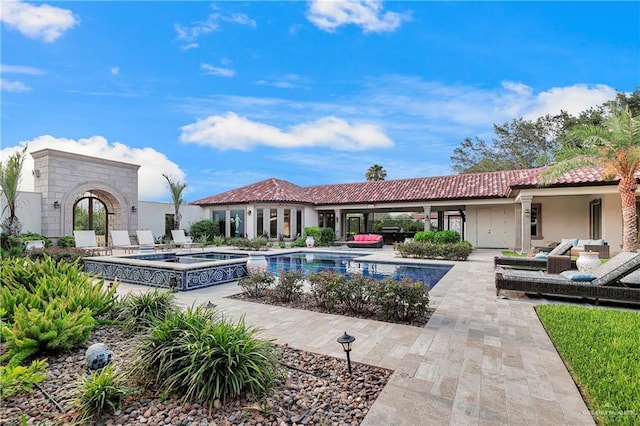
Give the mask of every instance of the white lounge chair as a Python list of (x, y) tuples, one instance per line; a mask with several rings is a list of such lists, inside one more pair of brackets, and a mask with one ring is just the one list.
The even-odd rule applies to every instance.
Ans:
[(147, 248), (151, 247), (155, 249), (166, 250), (171, 248), (171, 244), (166, 244), (156, 243), (153, 234), (151, 230), (137, 230), (136, 233), (138, 241), (140, 248)]
[(193, 242), (191, 238), (186, 236), (184, 230), (181, 229), (177, 230), (171, 230), (172, 235), (173, 239), (173, 244), (180, 247), (184, 247), (190, 249), (195, 246), (196, 247), (200, 247), (204, 250), (204, 245), (200, 243)]
[(139, 245), (131, 244), (131, 240), (129, 234), (127, 230), (110, 230), (111, 240), (111, 247), (114, 249), (120, 249), (125, 251), (125, 253), (131, 253), (135, 250), (139, 250)]
[(100, 255), (102, 254), (107, 255), (111, 253), (111, 249), (108, 247), (100, 246), (98, 245), (96, 235), (94, 230), (75, 230), (73, 231), (75, 242), (75, 246), (85, 251), (89, 252), (93, 255)]

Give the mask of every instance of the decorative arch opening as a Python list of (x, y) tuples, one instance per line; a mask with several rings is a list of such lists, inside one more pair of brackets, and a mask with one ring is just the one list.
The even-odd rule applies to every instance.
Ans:
[(109, 241), (109, 232), (111, 223), (111, 219), (114, 214), (114, 201), (113, 196), (106, 192), (97, 190), (92, 190), (86, 192), (74, 201), (73, 208), (73, 230), (94, 230), (96, 235), (97, 242), (100, 244), (108, 245)]

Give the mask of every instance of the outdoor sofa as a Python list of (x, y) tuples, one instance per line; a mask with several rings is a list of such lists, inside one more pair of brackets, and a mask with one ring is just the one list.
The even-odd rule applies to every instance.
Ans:
[(533, 257), (509, 256), (496, 256), (494, 259), (494, 267), (504, 267), (520, 269), (546, 270), (550, 273), (558, 273), (575, 267), (575, 260), (572, 265), (569, 253), (573, 246), (572, 241), (566, 241), (561, 243), (547, 253), (542, 252), (537, 254)]
[(376, 234), (358, 234), (354, 236), (352, 240), (347, 241), (347, 246), (351, 248), (382, 248), (384, 244), (383, 236)]
[(502, 290), (512, 290), (528, 293), (582, 298), (597, 301), (603, 300), (630, 303), (640, 303), (640, 287), (630, 283), (625, 283), (624, 279), (640, 268), (640, 253), (622, 252), (600, 266), (594, 275), (586, 274), (575, 271), (565, 271), (558, 275), (550, 274), (539, 271), (513, 270), (501, 269), (496, 271), (495, 278), (496, 294), (499, 295)]

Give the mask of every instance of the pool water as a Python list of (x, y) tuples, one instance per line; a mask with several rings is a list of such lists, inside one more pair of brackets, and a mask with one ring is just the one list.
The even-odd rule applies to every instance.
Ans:
[(364, 261), (354, 260), (362, 257), (362, 254), (328, 253), (302, 253), (266, 256), (269, 271), (277, 275), (283, 270), (302, 270), (305, 276), (313, 272), (329, 270), (347, 275), (357, 273), (370, 278), (379, 279), (393, 278), (398, 280), (405, 279), (423, 282), (431, 288), (451, 269), (452, 265), (431, 264), (421, 265), (411, 264)]

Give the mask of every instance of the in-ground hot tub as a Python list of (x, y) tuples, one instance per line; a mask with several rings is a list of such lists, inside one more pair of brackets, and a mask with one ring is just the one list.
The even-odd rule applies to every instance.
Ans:
[(83, 259), (85, 272), (98, 275), (108, 281), (118, 281), (149, 286), (173, 289), (177, 291), (187, 291), (221, 284), (237, 280), (248, 275), (246, 265), (248, 258), (248, 254), (220, 252), (178, 253), (172, 252), (159, 252), (117, 256), (87, 257)]

